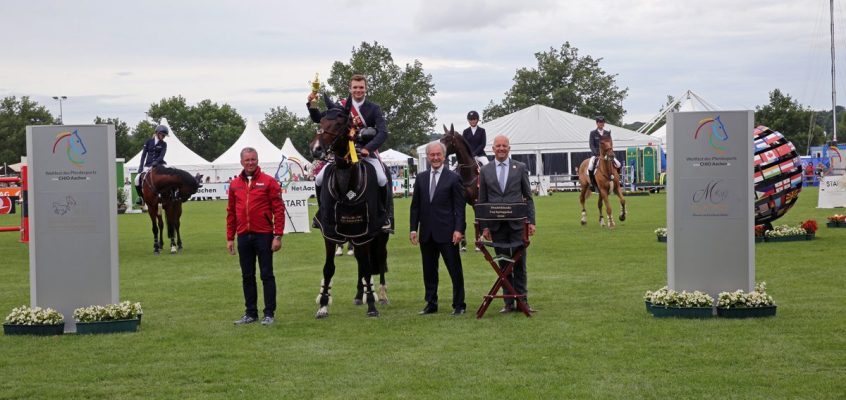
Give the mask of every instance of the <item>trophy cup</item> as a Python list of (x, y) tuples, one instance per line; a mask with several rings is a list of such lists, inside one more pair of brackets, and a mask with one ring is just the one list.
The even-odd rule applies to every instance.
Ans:
[(319, 79), (319, 75), (317, 72), (314, 79), (311, 83), (312, 95), (313, 93), (314, 97), (311, 101), (310, 104), (312, 108), (317, 108), (317, 101), (318, 103), (317, 97), (320, 87)]

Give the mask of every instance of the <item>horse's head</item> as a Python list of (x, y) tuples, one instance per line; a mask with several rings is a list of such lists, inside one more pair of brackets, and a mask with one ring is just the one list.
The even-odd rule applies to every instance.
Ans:
[(613, 141), (609, 134), (600, 138), (599, 146), (600, 150), (600, 155), (602, 159), (606, 161), (610, 161), (614, 159)]
[(320, 121), (318, 131), (314, 138), (310, 141), (309, 146), (312, 152), (313, 158), (323, 158), (330, 152), (337, 154), (345, 154), (351, 125), (351, 121), (349, 108), (340, 106), (339, 104), (330, 102), (326, 96), (324, 100), (327, 104), (328, 109)]
[(75, 129), (71, 134), (69, 138), (69, 143), (70, 147), (75, 153), (79, 155), (83, 155), (87, 153), (87, 150), (80, 136), (79, 135), (78, 130)]
[(462, 137), (455, 132), (453, 123), (448, 130), (444, 124), (443, 126), (444, 132), (444, 136), (439, 140), (446, 148), (446, 152), (445, 156), (456, 153), (459, 141)]

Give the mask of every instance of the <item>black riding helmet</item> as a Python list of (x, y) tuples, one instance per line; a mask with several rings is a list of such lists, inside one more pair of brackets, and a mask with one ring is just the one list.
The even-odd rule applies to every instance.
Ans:
[(480, 120), (478, 112), (474, 111), (470, 111), (467, 115), (467, 120)]
[(155, 133), (161, 133), (165, 136), (168, 136), (169, 134), (169, 130), (167, 126), (163, 125), (157, 125), (155, 129)]

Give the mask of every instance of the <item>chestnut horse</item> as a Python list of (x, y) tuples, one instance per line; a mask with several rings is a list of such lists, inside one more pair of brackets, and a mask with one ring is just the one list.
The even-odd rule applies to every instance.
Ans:
[[(378, 202), (379, 188), (376, 184), (375, 169), (368, 163), (363, 161), (353, 162), (349, 143), (357, 138), (358, 132), (352, 126), (349, 108), (327, 101), (328, 110), (321, 119), (319, 131), (310, 144), (313, 156), (330, 158), (334, 161), (325, 166), (324, 178), (319, 193), (318, 223), (324, 237), (325, 259), (321, 288), (318, 298), (319, 307), (315, 316), (319, 319), (328, 317), (329, 311), (331, 282), (335, 272), (334, 255), (336, 245), (348, 241), (354, 243), (354, 252), (358, 268), (358, 281), (361, 285), (367, 306), (366, 316), (378, 318), (379, 312), (375, 305), (375, 296), (372, 286), (372, 275), (385, 272), (387, 268), (387, 243), (389, 234), (381, 229), (384, 218), (377, 213), (373, 198)], [(340, 225), (355, 224), (362, 231), (354, 233)], [(347, 213), (357, 207), (361, 214)]]
[[(620, 221), (625, 221), (627, 215), (625, 201), (620, 183), (621, 178), (613, 162), (614, 157), (613, 142), (609, 135), (600, 139), (600, 153), (595, 170), (595, 177), (599, 194), (598, 205), (599, 218), (600, 226), (606, 226), (605, 217), (607, 215), (607, 226), (612, 229), (615, 225), (612, 214), (609, 198), (610, 193), (616, 194), (620, 201), (621, 206)], [(581, 206), (581, 225), (587, 224), (587, 217), (585, 209), (585, 202), (590, 194), (590, 181), (588, 173), (588, 164), (591, 159), (586, 159), (581, 164), (579, 168), (579, 180), (581, 189), (579, 199)], [(603, 215), (603, 202), (605, 206), (605, 215)]]
[(182, 203), (186, 201), (195, 193), (201, 185), (202, 175), (191, 176), (188, 172), (179, 169), (157, 166), (148, 171), (142, 179), (142, 196), (152, 223), (152, 229), (154, 237), (154, 254), (158, 255), (163, 247), (164, 225), (159, 207), (159, 202), (166, 215), (168, 237), (171, 243), (171, 255), (183, 250), (180, 231), (180, 219), (182, 211)]

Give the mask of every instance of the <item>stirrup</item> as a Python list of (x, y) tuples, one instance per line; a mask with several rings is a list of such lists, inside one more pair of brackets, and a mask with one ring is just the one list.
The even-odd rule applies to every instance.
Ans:
[(493, 261), (496, 262), (505, 261), (511, 263), (515, 262), (515, 260), (510, 258), (503, 255), (499, 255), (495, 257), (493, 257)]

